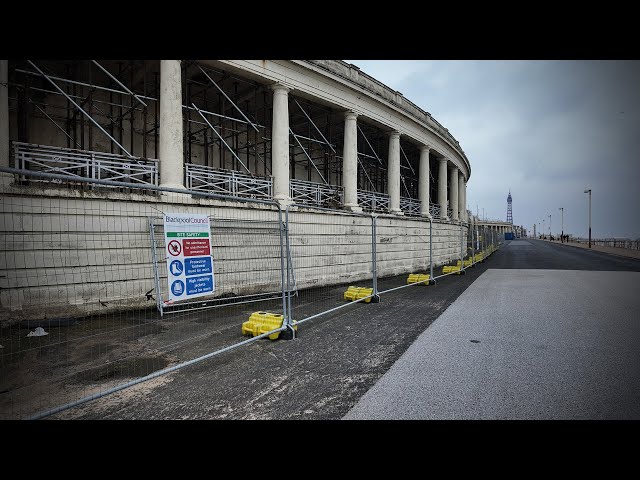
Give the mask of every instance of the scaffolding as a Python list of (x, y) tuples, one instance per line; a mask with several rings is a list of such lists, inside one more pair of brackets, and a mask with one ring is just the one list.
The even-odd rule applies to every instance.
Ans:
[[(91, 171), (90, 157), (111, 154), (129, 168), (100, 169), (101, 178), (113, 178), (122, 181), (140, 182), (142, 170), (150, 184), (158, 183), (158, 163), (160, 62), (140, 60), (114, 61), (79, 60), (9, 62), (11, 133), (16, 160), (20, 156), (21, 165), (56, 173), (65, 172), (76, 176)], [(185, 184), (189, 188), (262, 198), (271, 195), (271, 144), (272, 96), (268, 85), (195, 61), (181, 61)], [(343, 112), (296, 94), (289, 94), (291, 196), (298, 202), (339, 209), (343, 202), (342, 159), (344, 128)], [(361, 116), (357, 125), (358, 197), (366, 210), (383, 211), (388, 207), (387, 171), (388, 133)], [(409, 215), (419, 215), (418, 176), (419, 151), (417, 146), (401, 138), (401, 208)], [(42, 159), (52, 148), (63, 148), (72, 153), (74, 161), (84, 156), (82, 165), (65, 160), (61, 165), (52, 160), (45, 165), (25, 156), (23, 152), (34, 152)], [(431, 173), (431, 198), (435, 198), (436, 182)], [(437, 161), (432, 153), (430, 161), (432, 172)]]

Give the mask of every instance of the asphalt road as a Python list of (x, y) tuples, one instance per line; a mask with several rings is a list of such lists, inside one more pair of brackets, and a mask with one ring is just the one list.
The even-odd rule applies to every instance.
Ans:
[[(439, 325), (440, 320), (430, 327), (487, 269), (538, 269), (610, 271), (631, 270), (640, 273), (640, 260), (624, 259), (605, 254), (532, 240), (508, 243), (484, 262), (468, 270), (466, 275), (445, 277), (434, 286), (417, 286), (383, 294), (381, 304), (358, 304), (300, 325), (299, 336), (295, 341), (262, 341), (221, 355), (162, 377), (60, 413), (50, 418), (126, 419), (339, 419), (346, 415), (407, 350), (420, 335)], [(206, 338), (192, 344), (191, 349), (206, 351), (208, 342)], [(512, 363), (513, 357), (496, 357), (496, 365), (502, 361)], [(628, 336), (628, 348), (636, 345), (634, 336)], [(520, 289), (514, 299), (516, 303), (526, 290)], [(571, 332), (569, 327), (554, 334)], [(616, 338), (611, 339), (610, 346), (616, 345)], [(500, 316), (497, 309), (490, 317)], [(473, 344), (469, 345), (486, 347), (483, 343)], [(563, 288), (562, 280), (556, 286)]]
[(344, 418), (349, 419), (640, 419), (640, 278), (639, 261), (537, 241), (516, 240), (505, 246), (496, 257), (491, 269), (482, 274), (411, 346), (407, 351)]

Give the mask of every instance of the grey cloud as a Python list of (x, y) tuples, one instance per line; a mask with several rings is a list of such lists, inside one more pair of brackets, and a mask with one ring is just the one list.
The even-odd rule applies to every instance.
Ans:
[(582, 192), (586, 188), (593, 188), (593, 236), (640, 237), (640, 190), (637, 186), (640, 176), (640, 61), (414, 61), (351, 61), (435, 116), (460, 142), (472, 165), (472, 176), (468, 186), (468, 206), (475, 212), (477, 203), (492, 218), (506, 218), (506, 197), (510, 187), (514, 200), (514, 221), (528, 228), (552, 215), (552, 231), (560, 231), (560, 206), (565, 207), (565, 230), (576, 235), (587, 235), (587, 196)]

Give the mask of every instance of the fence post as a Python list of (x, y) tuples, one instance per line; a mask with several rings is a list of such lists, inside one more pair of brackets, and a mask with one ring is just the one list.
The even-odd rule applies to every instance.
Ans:
[(463, 242), (462, 221), (459, 221), (460, 239), (460, 272), (462, 272), (462, 274), (466, 274), (466, 272), (464, 269), (464, 256), (463, 247), (464, 249)]
[[(281, 270), (281, 295), (282, 299), (283, 319), (283, 325), (289, 325), (289, 321), (287, 309), (287, 302), (285, 293), (286, 285), (285, 281), (284, 264), (285, 260), (284, 245), (284, 240), (283, 236), (285, 228), (284, 222), (282, 216), (282, 211), (278, 205), (277, 209), (279, 222), (280, 256)], [(286, 338), (285, 332), (288, 332), (288, 330), (281, 332), (280, 338)]]
[(475, 223), (472, 216), (471, 222), (469, 224), (470, 228), (469, 229), (469, 233), (471, 237), (471, 266), (475, 265), (475, 245), (474, 241)]
[[(290, 243), (289, 234), (289, 205), (287, 205), (286, 212), (286, 226), (285, 235), (287, 278), (287, 302), (288, 322), (291, 326), (293, 322), (292, 317), (291, 295), (292, 285), (293, 287), (292, 281), (295, 282), (295, 278), (293, 276), (293, 267), (291, 259)], [(295, 338), (295, 332), (292, 328), (293, 338)]]
[[(282, 292), (283, 312), (283, 326), (287, 326), (287, 330), (282, 331), (280, 337), (285, 340), (291, 340), (295, 339), (296, 335), (291, 317), (290, 286), (290, 278), (288, 254), (289, 252), (288, 226), (289, 220), (289, 205), (287, 205), (285, 212), (285, 220), (282, 219), (282, 209), (277, 206), (281, 226), (280, 230), (281, 270)], [(286, 287), (285, 284), (285, 260), (286, 262)]]
[(372, 235), (371, 239), (372, 243), (372, 276), (373, 296), (371, 300), (372, 303), (378, 303), (381, 301), (378, 293), (377, 280), (377, 253), (376, 249), (377, 237), (376, 229), (377, 217), (375, 214), (372, 214), (372, 230), (371, 228)]
[(156, 291), (156, 301), (157, 307), (160, 313), (160, 317), (163, 318), (163, 312), (162, 297), (160, 285), (159, 275), (158, 268), (159, 270), (156, 248), (156, 244), (154, 228), (154, 221), (153, 217), (149, 217), (149, 222), (151, 242), (152, 256), (154, 266), (154, 270)]
[(432, 257), (433, 247), (432, 248), (433, 241), (432, 232), (433, 226), (433, 222), (432, 218), (429, 218), (429, 226), (430, 224), (429, 233), (429, 251), (430, 273), (430, 277), (429, 284), (435, 284), (436, 282), (433, 277), (433, 255)]
[(485, 225), (483, 228), (483, 250), (484, 254), (483, 255), (483, 260), (485, 254), (486, 256), (487, 244), (487, 228)]

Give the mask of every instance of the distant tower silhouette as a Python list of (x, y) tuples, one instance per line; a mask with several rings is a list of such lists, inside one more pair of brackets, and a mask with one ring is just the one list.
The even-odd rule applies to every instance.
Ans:
[(509, 189), (509, 193), (507, 199), (507, 217), (506, 221), (511, 224), (513, 224), (512, 209), (512, 197)]

